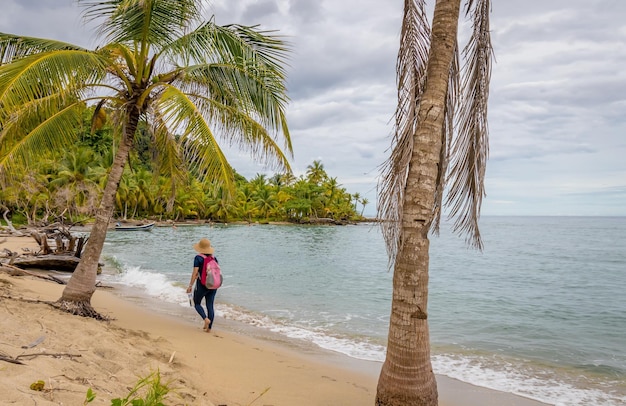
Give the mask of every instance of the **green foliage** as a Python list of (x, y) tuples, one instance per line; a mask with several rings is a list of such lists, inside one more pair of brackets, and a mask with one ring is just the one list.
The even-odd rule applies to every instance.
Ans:
[(43, 391), (45, 386), (45, 382), (41, 380), (37, 380), (39, 381), (34, 382), (30, 385), (30, 389), (36, 391)]
[[(350, 194), (332, 177), (328, 175), (319, 161), (314, 161), (305, 175), (297, 178), (290, 174), (258, 175), (249, 180), (235, 172), (235, 195), (231, 198), (223, 186), (201, 182), (189, 172), (182, 182), (165, 175), (157, 176), (138, 155), (134, 154), (125, 170), (116, 195), (114, 216), (123, 219), (141, 219), (146, 218), (181, 221), (188, 219), (205, 219), (220, 222), (245, 221), (263, 223), (278, 221), (306, 223), (321, 218), (327, 218), (339, 221), (352, 221), (362, 219), (362, 212), (368, 200), (360, 197), (358, 193)], [(48, 222), (61, 220), (71, 224), (84, 224), (94, 217), (96, 208), (104, 189), (109, 162), (106, 157), (111, 156), (110, 147), (100, 144), (88, 146), (83, 141), (70, 148), (56, 153), (42, 155), (38, 161), (30, 164), (28, 168), (20, 167), (15, 182), (0, 190), (0, 207), (8, 208), (14, 225), (30, 224), (40, 221)]]
[(95, 107), (90, 107), (85, 109), (82, 118), (82, 124), (76, 128), (77, 138), (79, 140), (78, 144), (92, 150), (96, 153), (102, 155), (109, 151), (110, 147), (113, 143), (113, 129), (110, 122), (106, 121), (106, 113), (103, 108), (102, 113), (104, 122), (103, 122), (98, 125), (93, 125), (93, 121), (95, 113)]
[[(134, 386), (124, 398), (115, 398), (111, 400), (111, 406), (165, 406), (165, 402), (172, 389), (169, 382), (163, 383), (161, 379), (160, 371), (150, 373), (148, 376), (139, 379)], [(92, 402), (97, 395), (89, 387), (83, 405)]]
[(17, 212), (14, 212), (10, 218), (10, 220), (14, 227), (17, 227), (28, 224), (26, 217), (26, 216), (21, 213)]
[(86, 395), (85, 401), (83, 402), (83, 406), (87, 405), (87, 403), (89, 403), (95, 400), (96, 395), (91, 388), (88, 388)]
[(166, 399), (168, 394), (171, 390), (169, 387), (169, 383), (162, 383), (160, 373), (161, 372), (157, 371), (145, 377), (140, 379), (130, 391), (127, 397), (112, 399), (111, 406), (125, 406), (129, 405), (136, 406), (165, 406), (164, 402)]

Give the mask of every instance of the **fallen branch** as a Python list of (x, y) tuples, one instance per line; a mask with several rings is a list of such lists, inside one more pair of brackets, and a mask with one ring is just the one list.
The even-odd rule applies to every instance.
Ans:
[(56, 282), (56, 283), (65, 285), (66, 283), (65, 281), (59, 278), (55, 277), (51, 275), (41, 275), (27, 271), (12, 265), (6, 264), (2, 264), (0, 267), (0, 271), (6, 272), (13, 276), (20, 276), (27, 275)]
[(0, 295), (0, 298), (23, 301), (30, 303), (41, 303), (50, 305), (54, 307), (55, 302), (51, 301), (42, 300), (36, 299), (28, 299), (21, 297), (16, 297), (9, 295)]
[(69, 357), (71, 360), (74, 357), (81, 357), (81, 354), (57, 353), (39, 353), (35, 354), (22, 354), (17, 356), (13, 358), (5, 355), (0, 355), (0, 360), (3, 361), (16, 364), (24, 365), (25, 364), (18, 359), (22, 358), (34, 358), (40, 356), (51, 356), (56, 358), (61, 357)]
[(4, 355), (0, 355), (0, 359), (1, 361), (5, 361), (11, 363), (24, 365), (24, 363), (14, 358), (9, 357)]
[(16, 257), (13, 261), (14, 265), (20, 268), (32, 268), (62, 271), (69, 272), (73, 272), (78, 265), (80, 259), (73, 255), (47, 254), (49, 255), (27, 256)]
[(7, 209), (3, 212), (3, 217), (9, 229), (13, 235), (22, 236), (24, 235), (22, 233), (15, 229), (10, 219), (8, 219), (8, 214), (10, 211), (11, 210)]
[(23, 354), (19, 355), (13, 359), (17, 360), (21, 358), (34, 358), (40, 356), (51, 356), (56, 358), (61, 357), (68, 357), (71, 359), (74, 357), (80, 357), (83, 355), (79, 354), (59, 353), (37, 353), (33, 354)]

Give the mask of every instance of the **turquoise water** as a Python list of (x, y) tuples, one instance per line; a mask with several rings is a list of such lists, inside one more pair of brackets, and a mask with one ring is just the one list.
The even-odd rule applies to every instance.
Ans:
[[(486, 387), (507, 391), (557, 405), (621, 405), (626, 403), (626, 305), (622, 292), (626, 286), (626, 218), (534, 217), (485, 217), (480, 221), (486, 249), (481, 253), (464, 247), (463, 239), (445, 232), (431, 239), (430, 292), (429, 313), (434, 372)], [(184, 288), (189, 280), (194, 252), (190, 246), (204, 236), (212, 241), (226, 279), (216, 298), (218, 317), (215, 328), (219, 328), (220, 319), (231, 319), (279, 334), (285, 338), (336, 351), (355, 358), (383, 361), (391, 302), (392, 273), (388, 271), (383, 239), (377, 226), (364, 224), (354, 226), (210, 225), (155, 228), (151, 233), (109, 232), (104, 255), (116, 262), (123, 272), (103, 277), (109, 281), (132, 286), (161, 301), (188, 306)]]

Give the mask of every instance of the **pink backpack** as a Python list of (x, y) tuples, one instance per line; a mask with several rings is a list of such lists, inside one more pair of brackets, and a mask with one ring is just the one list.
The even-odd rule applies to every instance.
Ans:
[(200, 253), (204, 260), (200, 276), (201, 283), (209, 289), (218, 289), (222, 284), (223, 280), (220, 267), (216, 259), (212, 256), (207, 256)]

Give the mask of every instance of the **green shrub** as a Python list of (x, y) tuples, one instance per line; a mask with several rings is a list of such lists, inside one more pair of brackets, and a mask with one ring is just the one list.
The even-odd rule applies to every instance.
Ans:
[[(145, 377), (139, 379), (135, 385), (130, 391), (126, 397), (122, 398), (116, 398), (111, 400), (111, 406), (167, 406), (164, 402), (171, 391), (170, 382), (162, 383), (160, 373), (158, 370)], [(94, 400), (96, 396), (94, 392), (89, 387), (84, 404), (86, 405)]]

